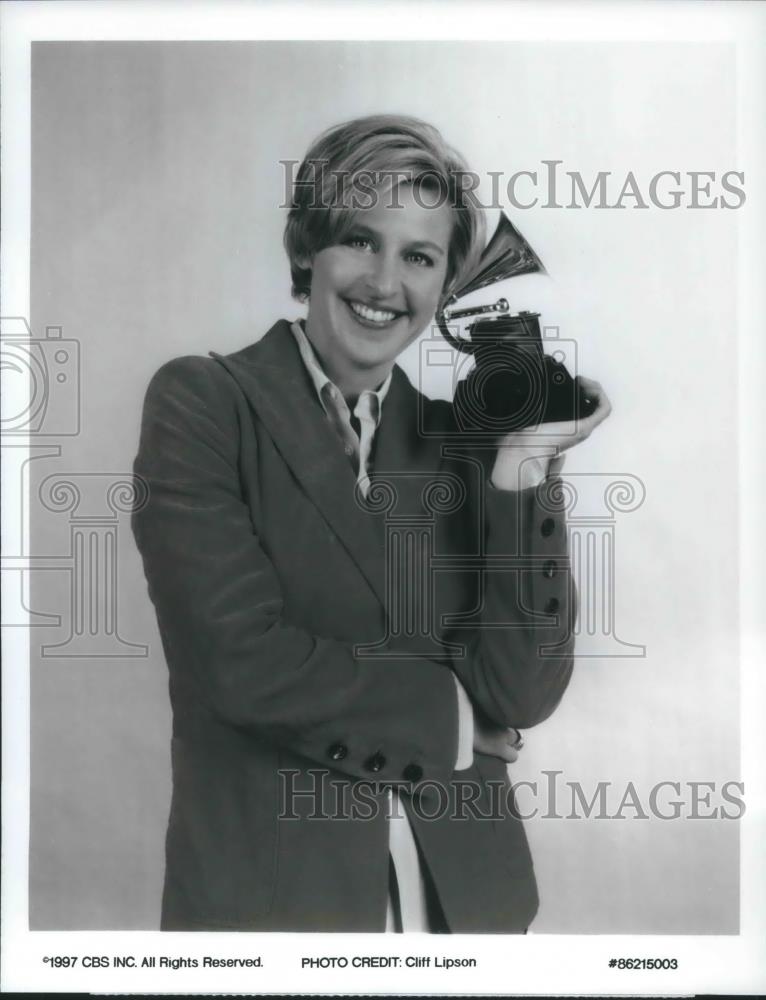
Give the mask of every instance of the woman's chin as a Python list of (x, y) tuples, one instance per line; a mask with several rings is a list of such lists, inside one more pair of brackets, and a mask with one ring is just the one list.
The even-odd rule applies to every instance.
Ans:
[(349, 353), (349, 358), (354, 366), (360, 369), (373, 369), (393, 366), (393, 359), (391, 359), (385, 354), (381, 352), (380, 346), (356, 341)]
[(349, 359), (363, 361), (365, 365), (384, 364), (392, 351), (386, 349), (387, 339), (385, 331), (378, 331), (363, 327), (352, 322), (348, 322), (343, 324), (343, 334), (342, 341), (346, 346)]

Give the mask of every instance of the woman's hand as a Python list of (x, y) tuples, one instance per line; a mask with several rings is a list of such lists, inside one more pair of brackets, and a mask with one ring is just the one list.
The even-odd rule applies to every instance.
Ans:
[(521, 735), (518, 730), (499, 726), (484, 719), (480, 719), (478, 713), (474, 713), (474, 750), (485, 755), (496, 757), (508, 763), (513, 763), (518, 759), (519, 751), (523, 745)]
[(588, 438), (595, 428), (611, 414), (611, 403), (599, 382), (580, 376), (577, 381), (589, 398), (596, 400), (596, 407), (589, 416), (569, 421), (549, 422), (538, 427), (509, 432), (501, 437), (491, 478), (493, 485), (499, 489), (518, 490), (537, 485), (545, 479), (547, 474), (557, 474), (563, 465), (566, 451)]

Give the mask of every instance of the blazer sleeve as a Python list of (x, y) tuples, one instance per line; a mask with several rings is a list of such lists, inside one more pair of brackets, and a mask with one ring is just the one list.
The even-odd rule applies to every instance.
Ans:
[(226, 375), (214, 360), (187, 356), (165, 364), (152, 379), (146, 395), (135, 473), (145, 481), (149, 500), (132, 514), (132, 525), (171, 671), (181, 671), (218, 720), (268, 741), (288, 746), (311, 759), (356, 777), (399, 781), (408, 765), (415, 764), (429, 780), (448, 781), (457, 757), (457, 699), (452, 671), (443, 663), (413, 659), (357, 660), (348, 644), (310, 633), (285, 622), (279, 580), (254, 531), (239, 479), (240, 414)]
[(500, 725), (524, 729), (544, 721), (558, 705), (572, 675), (574, 660), (574, 625), (577, 614), (577, 592), (570, 568), (565, 514), (560, 503), (561, 480), (554, 475), (538, 486), (518, 491), (498, 490), (487, 480), (484, 495), (485, 550), (487, 557), (482, 578), (480, 622), (473, 630), (460, 630), (453, 636), (465, 646), (466, 655), (453, 657), (453, 667), (474, 701), (489, 718)]

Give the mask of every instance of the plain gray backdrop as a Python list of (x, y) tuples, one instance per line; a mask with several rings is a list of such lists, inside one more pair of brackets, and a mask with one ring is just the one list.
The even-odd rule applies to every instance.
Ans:
[[(660, 170), (736, 170), (735, 58), (725, 45), (361, 42), (163, 43), (34, 43), (32, 67), (32, 327), (38, 338), (51, 326), (80, 343), (81, 432), (60, 439), (61, 456), (31, 461), (33, 555), (61, 559), (61, 567), (32, 573), (31, 608), (62, 617), (61, 625), (32, 632), (30, 920), (33, 929), (151, 929), (158, 926), (165, 826), (169, 803), (169, 708), (164, 657), (127, 515), (117, 517), (104, 499), (109, 482), (123, 480), (135, 456), (144, 389), (154, 371), (171, 356), (235, 350), (259, 338), (277, 318), (298, 316), (281, 241), (285, 181), (279, 160), (300, 159), (318, 131), (357, 114), (398, 110), (435, 123), (477, 171), (539, 169), (542, 159), (557, 159), (592, 180), (600, 169), (647, 179)], [(516, 308), (535, 308), (578, 344), (581, 370), (604, 383), (615, 408), (610, 420), (567, 459), (567, 473), (631, 474), (642, 481), (647, 497), (638, 509), (615, 518), (615, 625), (622, 640), (646, 646), (645, 657), (582, 657), (560, 709), (532, 733), (511, 778), (540, 781), (542, 772), (557, 770), (591, 795), (601, 780), (620, 790), (631, 780), (645, 802), (657, 781), (710, 781), (718, 788), (739, 776), (737, 553), (736, 294), (737, 212), (716, 210), (546, 210), (512, 213), (550, 272), (503, 287)], [(532, 931), (560, 933), (737, 933), (739, 895), (738, 828), (732, 820), (536, 819), (528, 823), (543, 904)], [(147, 646), (147, 655), (42, 656), (41, 645), (66, 641), (72, 627), (75, 514), (42, 506), (37, 494), (51, 474), (94, 489), (85, 534), (97, 548), (105, 531), (116, 537), (115, 604), (121, 640)], [(404, 367), (418, 379), (418, 347), (409, 350)], [(425, 389), (445, 394), (436, 374)]]

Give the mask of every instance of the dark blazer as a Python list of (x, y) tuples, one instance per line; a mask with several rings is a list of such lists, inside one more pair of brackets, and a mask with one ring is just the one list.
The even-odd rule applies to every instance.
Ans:
[[(355, 492), (355, 474), (316, 396), (287, 322), (281, 320), (259, 342), (228, 356), (178, 358), (161, 367), (148, 386), (135, 473), (148, 484), (148, 501), (132, 518), (169, 669), (173, 722), (172, 753), (173, 792), (166, 846), (162, 928), (298, 931), (383, 931), (388, 890), (388, 838), (384, 806), (389, 785), (398, 782), (425, 862), (452, 932), (519, 932), (530, 924), (538, 903), (532, 864), (522, 823), (515, 815), (505, 763), (477, 753), (471, 769), (455, 772), (458, 721), (453, 668), (479, 711), (504, 726), (531, 727), (552, 713), (570, 679), (576, 597), (567, 563), (565, 515), (541, 491), (503, 492), (486, 485), (492, 452), (455, 443), (451, 404), (425, 399), (396, 367), (376, 437), (373, 486), (365, 504)], [(288, 788), (309, 793), (286, 801)]]

